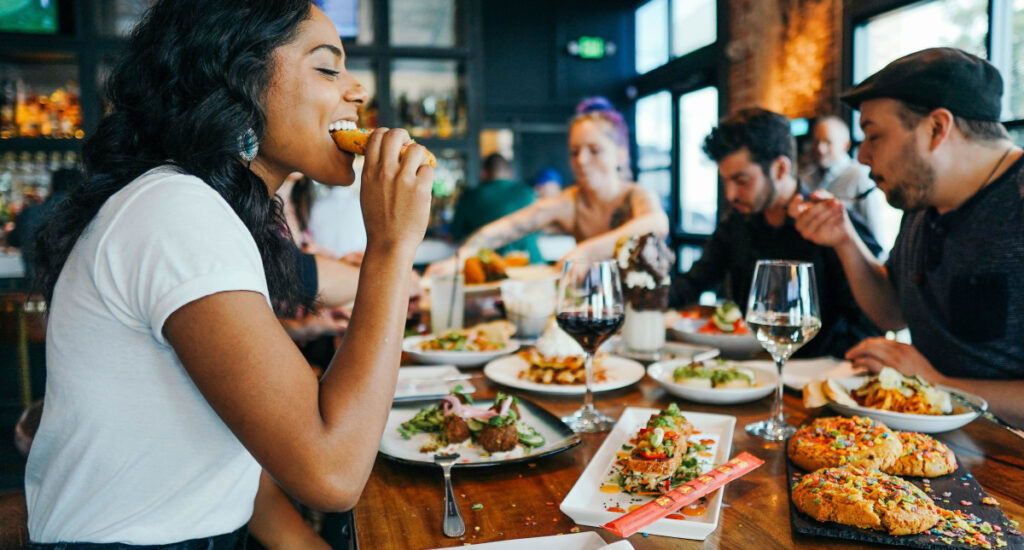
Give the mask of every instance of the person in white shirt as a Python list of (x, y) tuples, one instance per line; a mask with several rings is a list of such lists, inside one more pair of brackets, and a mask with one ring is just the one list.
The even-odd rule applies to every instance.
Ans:
[[(244, 547), (246, 525), (262, 505), (261, 468), (292, 497), (316, 509), (341, 511), (353, 508), (370, 473), (390, 407), (398, 372), (412, 261), (427, 224), (433, 172), (418, 144), (399, 154), (410, 138), (404, 130), (376, 129), (368, 142), (361, 195), (367, 239), (362, 265), (375, 276), (360, 279), (348, 335), (322, 377), (317, 378), (275, 316), (292, 313), (307, 300), (297, 277), (280, 203), (271, 197), (289, 173), (298, 170), (327, 185), (350, 185), (354, 178), (352, 155), (338, 150), (329, 133), (340, 121), (354, 121), (368, 94), (347, 71), (340, 35), (325, 14), (307, 0), (159, 0), (136, 28), (109, 82), (111, 109), (83, 148), (87, 180), (73, 191), (39, 232), (35, 269), (48, 304), (46, 404), (25, 470), (30, 549), (140, 547), (221, 549)], [(279, 541), (279, 548), (322, 548), (322, 541)]]
[(849, 156), (851, 146), (850, 129), (842, 120), (834, 116), (824, 116), (817, 120), (813, 129), (812, 163), (801, 172), (801, 180), (811, 191), (821, 189), (844, 201), (847, 209), (858, 214), (885, 250), (891, 248), (898, 222), (891, 229), (886, 223), (886, 210), (890, 210), (881, 192), (869, 191), (877, 186), (869, 177), (869, 169)]

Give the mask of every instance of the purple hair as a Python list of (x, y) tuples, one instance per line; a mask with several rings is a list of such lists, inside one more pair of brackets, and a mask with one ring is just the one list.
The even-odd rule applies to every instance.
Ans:
[(610, 126), (612, 131), (609, 135), (617, 145), (628, 148), (629, 144), (629, 130), (621, 113), (617, 111), (607, 98), (599, 96), (585, 98), (576, 106), (575, 115), (570, 122), (571, 126), (582, 120), (588, 119), (593, 120), (602, 120)]

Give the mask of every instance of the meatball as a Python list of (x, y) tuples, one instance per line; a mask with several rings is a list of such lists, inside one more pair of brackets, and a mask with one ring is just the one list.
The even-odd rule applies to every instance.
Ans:
[(489, 423), (478, 433), (478, 442), (483, 448), (489, 452), (498, 452), (509, 451), (515, 448), (518, 441), (518, 432), (514, 423), (509, 423), (503, 426), (495, 426)]
[(450, 414), (443, 419), (443, 431), (449, 443), (460, 443), (470, 438), (470, 430), (465, 420), (454, 414)]

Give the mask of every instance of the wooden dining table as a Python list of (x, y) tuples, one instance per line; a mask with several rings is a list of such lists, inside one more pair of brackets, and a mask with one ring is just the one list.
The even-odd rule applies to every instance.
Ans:
[[(441, 533), (444, 487), (440, 469), (432, 464), (417, 466), (395, 462), (379, 454), (354, 515), (360, 549), (429, 549), (595, 530), (608, 544), (622, 539), (600, 528), (578, 525), (558, 508), (605, 439), (606, 433), (582, 434), (582, 443), (565, 451), (530, 461), (479, 468), (455, 468), (452, 473), (454, 490), (467, 527), (464, 537), (448, 538)], [(771, 412), (773, 396), (739, 405), (707, 405), (683, 400), (668, 393), (648, 377), (627, 388), (595, 394), (595, 404), (600, 411), (618, 417), (626, 407), (662, 408), (675, 401), (682, 410), (732, 415), (737, 418), (732, 443), (732, 456), (744, 451), (766, 460), (764, 465), (725, 487), (719, 526), (703, 542), (637, 533), (627, 539), (638, 550), (693, 548), (747, 549), (756, 548), (866, 548), (866, 543), (796, 534), (791, 531), (784, 444), (755, 439), (744, 431), (745, 424), (766, 418)], [(989, 422), (979, 418), (963, 428), (937, 435), (956, 453), (959, 461), (998, 502), (1009, 520), (1024, 521), (1024, 441)], [(582, 397), (514, 391), (560, 417), (573, 412), (581, 405)], [(805, 409), (798, 393), (787, 390), (784, 400), (788, 423), (796, 425), (825, 412)], [(509, 390), (485, 378), (481, 369), (466, 369), (478, 399), (492, 399), (498, 390)]]

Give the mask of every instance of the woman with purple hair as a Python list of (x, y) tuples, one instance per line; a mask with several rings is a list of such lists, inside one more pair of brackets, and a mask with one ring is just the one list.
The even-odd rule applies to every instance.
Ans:
[[(655, 196), (632, 181), (629, 165), (629, 132), (622, 115), (603, 97), (586, 98), (577, 106), (575, 115), (570, 122), (569, 143), (570, 165), (577, 184), (569, 187), (556, 196), (540, 199), (526, 207), (484, 226), (468, 237), (459, 250), (458, 258), (467, 258), (486, 248), (494, 249), (539, 230), (551, 228), (574, 236), (577, 246), (562, 258), (594, 260), (612, 258), (616, 241), (623, 237), (652, 233), (664, 238), (668, 232), (668, 219)], [(430, 265), (427, 274), (455, 271), (454, 258)]]

